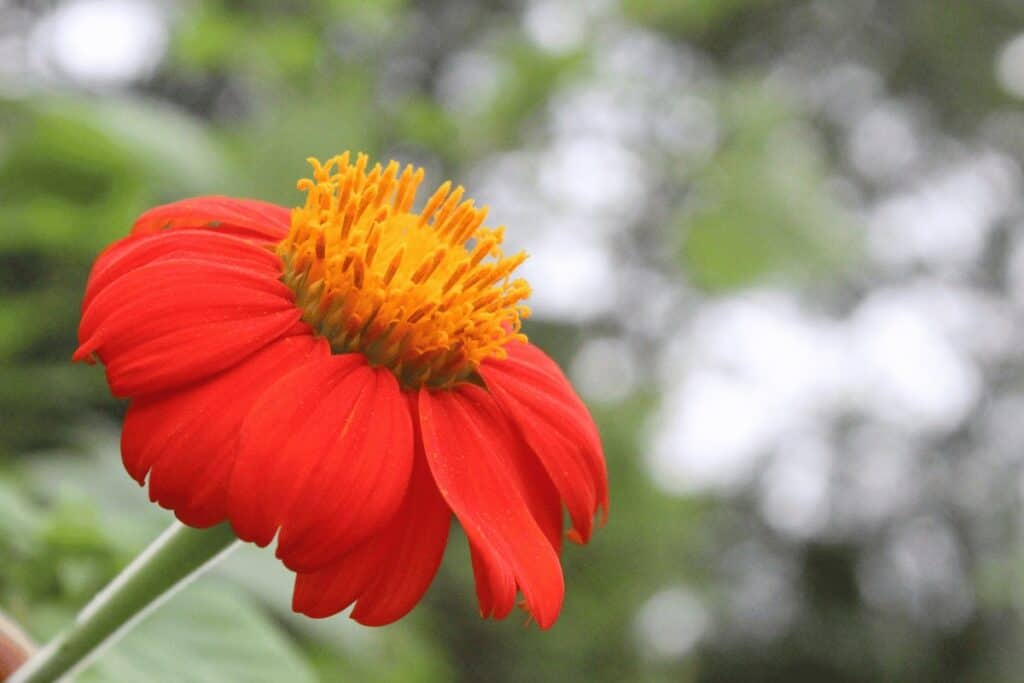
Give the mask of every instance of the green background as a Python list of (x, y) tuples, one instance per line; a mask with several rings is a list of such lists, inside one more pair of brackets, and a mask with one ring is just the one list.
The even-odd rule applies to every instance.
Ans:
[(172, 600), (81, 677), (90, 681), (1018, 681), (1024, 665), (1022, 532), (1024, 219), (1020, 197), (1024, 133), (1024, 9), (1013, 0), (616, 0), (503, 2), (436, 0), (139, 3), (85, 0), (0, 3), (0, 427), (0, 608), (41, 643), (67, 623), (81, 606), (170, 521), (122, 471), (116, 446), (123, 405), (108, 395), (100, 369), (70, 364), (82, 292), (92, 259), (150, 205), (216, 192), (294, 205), (306, 158), (352, 149), (426, 165), (429, 183), (453, 178), (505, 225), (514, 245), (532, 252), (536, 314), (525, 331), (568, 369), (600, 423), (611, 476), (611, 516), (588, 547), (569, 545), (563, 555), (568, 597), (559, 623), (542, 634), (519, 613), (500, 623), (478, 619), (465, 539), (456, 531), (435, 584), (412, 615), (385, 629), (365, 629), (341, 616), (318, 622), (289, 613), (290, 580), (268, 552), (246, 546)]

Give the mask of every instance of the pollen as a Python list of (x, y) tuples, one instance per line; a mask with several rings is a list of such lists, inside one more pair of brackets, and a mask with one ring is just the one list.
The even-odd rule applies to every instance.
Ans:
[(307, 194), (304, 206), (292, 210), (290, 233), (275, 247), (284, 265), (283, 281), (293, 290), (304, 321), (328, 340), (334, 353), (362, 352), (372, 365), (389, 368), (405, 388), (428, 387), (446, 388), (462, 381), (475, 381), (477, 366), (488, 357), (504, 358), (504, 346), (512, 339), (525, 340), (520, 323), (530, 312), (522, 302), (531, 294), (527, 281), (511, 276), (526, 257), (525, 252), (506, 257), (501, 248), (505, 229), (483, 226), (488, 210), (463, 197), (464, 189), (445, 182), (427, 199), (418, 213), (413, 208), (424, 170), (392, 161), (384, 168), (379, 163), (368, 169), (368, 156), (360, 154), (352, 161), (348, 152), (322, 163), (311, 157), (312, 177), (298, 180), (297, 188)]

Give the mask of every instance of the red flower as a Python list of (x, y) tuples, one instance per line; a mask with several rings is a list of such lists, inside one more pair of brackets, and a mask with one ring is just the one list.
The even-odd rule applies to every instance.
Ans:
[(277, 536), (277, 555), (296, 575), (293, 609), (320, 618), (356, 604), (351, 617), (367, 625), (382, 625), (402, 617), (420, 600), (440, 564), (453, 512), (469, 540), (481, 614), (498, 618), (508, 615), (521, 591), (526, 608), (543, 629), (555, 623), (564, 593), (560, 560), (563, 503), (571, 520), (570, 538), (587, 543), (596, 511), (607, 511), (607, 477), (598, 433), (587, 411), (558, 367), (519, 332), (529, 285), (510, 276), (526, 255), (506, 257), (499, 248), (504, 230), (482, 227), (486, 213), (445, 183), (417, 214), (411, 208), (423, 171), (392, 164), (367, 171), (363, 154), (350, 166), (347, 154), (322, 165), (313, 159), (314, 177), (298, 184), (308, 194), (304, 207), (290, 211), (258, 201), (211, 197), (186, 200), (151, 210), (137, 220), (130, 236), (110, 246), (96, 261), (85, 293), (76, 360), (102, 360), (113, 395), (130, 398), (122, 439), (123, 464), (140, 485), (148, 479), (150, 497), (191, 527), (207, 527), (229, 519), (239, 538), (265, 546)]

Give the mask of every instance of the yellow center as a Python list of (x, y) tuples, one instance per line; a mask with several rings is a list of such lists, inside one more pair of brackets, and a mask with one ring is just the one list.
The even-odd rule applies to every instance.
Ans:
[(371, 364), (391, 369), (404, 387), (446, 387), (474, 378), (476, 367), (488, 357), (504, 357), (503, 347), (510, 339), (526, 340), (520, 332), (521, 319), (529, 316), (529, 309), (521, 303), (531, 293), (527, 281), (510, 277), (527, 256), (523, 252), (507, 258), (500, 249), (504, 229), (483, 227), (487, 210), (462, 199), (464, 189), (445, 182), (416, 214), (411, 209), (424, 172), (407, 165), (401, 172), (397, 162), (367, 170), (368, 157), (361, 153), (352, 165), (348, 152), (323, 164), (312, 158), (313, 178), (300, 180), (297, 188), (307, 193), (305, 205), (292, 211), (290, 232), (276, 247), (285, 267), (283, 281), (293, 289), (304, 320), (329, 341), (334, 353), (362, 352)]

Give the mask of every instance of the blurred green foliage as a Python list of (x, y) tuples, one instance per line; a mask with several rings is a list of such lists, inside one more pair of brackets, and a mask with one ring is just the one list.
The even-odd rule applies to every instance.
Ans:
[(832, 274), (855, 263), (851, 250), (856, 247), (850, 229), (824, 183), (825, 166), (822, 152), (784, 103), (760, 90), (739, 82), (724, 94), (719, 113), (725, 141), (717, 155), (693, 174), (699, 203), (681, 217), (684, 240), (682, 258), (687, 273), (699, 285), (711, 291), (743, 286), (775, 276), (805, 278)]
[(623, 5), (624, 13), (641, 24), (659, 30), (682, 36), (700, 36), (716, 29), (727, 28), (731, 23), (742, 21), (753, 10), (758, 10), (773, 4), (782, 4), (772, 0), (694, 0), (690, 2), (658, 2), (650, 0), (624, 0)]
[[(520, 16), (533, 5), (462, 0), (239, 2), (220, 0), (174, 5), (168, 53), (154, 75), (113, 92), (63, 80), (29, 89), (6, 88), (0, 100), (0, 607), (40, 640), (52, 635), (169, 520), (121, 470), (116, 440), (122, 405), (108, 395), (100, 368), (71, 365), (81, 295), (92, 259), (149, 206), (191, 195), (224, 193), (292, 204), (305, 159), (350, 149), (424, 162), (433, 176), (449, 175), (473, 188), (471, 172), (502, 153), (539, 149), (542, 167), (557, 97), (583, 84), (603, 84), (610, 53), (633, 41), (655, 41), (673, 54), (688, 55), (713, 75), (694, 90), (711, 106), (718, 142), (705, 158), (686, 157), (643, 138), (631, 151), (658, 171), (659, 201), (635, 209), (636, 251), (695, 296), (714, 296), (764, 282), (817, 286), (844, 278), (859, 265), (858, 226), (835, 195), (834, 177), (844, 170), (832, 125), (808, 114), (806, 104), (769, 76), (797, 35), (807, 35), (877, 69), (896, 90), (923, 101), (936, 120), (969, 128), (1007, 101), (990, 76), (993, 47), (1022, 30), (1020, 9), (1008, 1), (853, 3), (867, 18), (836, 28), (835, 3), (788, 0), (632, 0), (587, 4), (584, 40), (553, 50), (529, 35)], [(162, 608), (82, 676), (82, 681), (705, 681), (1016, 680), (1019, 672), (992, 655), (1021, 634), (1002, 586), (1020, 573), (994, 571), (987, 585), (990, 612), (953, 633), (883, 617), (863, 606), (852, 577), (859, 550), (838, 542), (797, 548), (804, 610), (777, 640), (734, 642), (715, 633), (685, 658), (653, 656), (637, 632), (637, 610), (658, 591), (686, 585), (716, 608), (727, 601), (728, 586), (715, 569), (724, 535), (762, 534), (770, 545), (784, 544), (758, 521), (756, 511), (703, 496), (672, 496), (655, 486), (642, 458), (657, 392), (644, 386), (629, 396), (592, 405), (605, 441), (612, 483), (612, 517), (586, 549), (568, 545), (564, 560), (568, 595), (561, 621), (549, 633), (525, 626), (519, 614), (500, 624), (478, 619), (466, 543), (455, 533), (441, 573), (421, 607), (399, 624), (380, 630), (361, 629), (340, 617), (318, 623), (290, 613), (288, 577), (268, 552), (246, 547)], [(612, 319), (573, 323), (548, 318), (527, 330), (567, 366), (583, 340), (616, 328)], [(444, 96), (442, 75), (463, 52), (485, 64), (483, 84), (458, 106)], [(27, 13), (45, 14), (44, 4), (26, 3)]]

